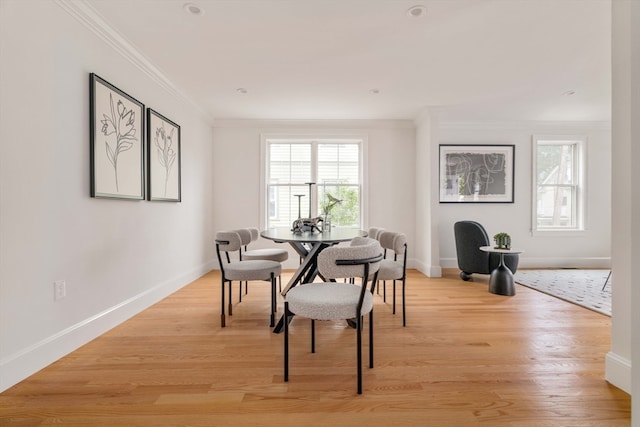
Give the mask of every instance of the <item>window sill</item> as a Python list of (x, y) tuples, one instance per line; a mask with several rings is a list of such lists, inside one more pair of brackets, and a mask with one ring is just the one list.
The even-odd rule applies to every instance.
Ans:
[(535, 237), (577, 237), (586, 235), (587, 230), (583, 229), (545, 229), (541, 230), (532, 230), (531, 235)]

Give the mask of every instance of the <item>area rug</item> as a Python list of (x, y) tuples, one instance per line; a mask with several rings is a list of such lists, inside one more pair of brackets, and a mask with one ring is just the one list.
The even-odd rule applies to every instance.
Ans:
[(514, 276), (516, 282), (522, 285), (589, 309), (611, 317), (611, 297), (612, 283), (611, 278), (607, 281), (609, 270), (560, 269), (562, 270), (518, 270)]

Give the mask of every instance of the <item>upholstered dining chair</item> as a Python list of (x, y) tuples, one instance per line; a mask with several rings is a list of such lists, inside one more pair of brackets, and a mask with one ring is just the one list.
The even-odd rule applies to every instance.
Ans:
[[(259, 238), (259, 232), (257, 228), (243, 228), (233, 230), (239, 234), (241, 239), (241, 249), (239, 252), (239, 260), (270, 260), (282, 263), (288, 259), (288, 251), (280, 248), (248, 249), (248, 245)], [(239, 282), (239, 302), (242, 302), (242, 282)], [(245, 294), (248, 293), (248, 282), (245, 280)], [(278, 275), (279, 285), (281, 289), (281, 275)]]
[(405, 234), (396, 232), (384, 231), (377, 236), (380, 244), (384, 251), (384, 258), (380, 265), (377, 278), (378, 284), (383, 283), (383, 301), (386, 301), (386, 280), (393, 280), (393, 298), (392, 313), (396, 315), (396, 281), (402, 281), (402, 302), (403, 326), (406, 326), (406, 291), (405, 293), (406, 281), (407, 247), (407, 239)]
[[(496, 253), (488, 253), (480, 250), (480, 246), (487, 246), (491, 245), (491, 241), (485, 229), (479, 222), (466, 220), (455, 222), (454, 228), (455, 241), (458, 265), (461, 271), (460, 276), (462, 280), (467, 281), (471, 279), (473, 273), (484, 274), (489, 274), (499, 266), (500, 262), (500, 255)], [(515, 274), (520, 257), (516, 254), (506, 254), (504, 257), (505, 265)]]
[(232, 231), (221, 231), (216, 233), (215, 241), (216, 245), (216, 250), (221, 272), (221, 327), (226, 327), (225, 316), (225, 284), (228, 284), (228, 310), (230, 317), (232, 314), (232, 281), (269, 281), (271, 284), (271, 303), (270, 326), (273, 327), (275, 323), (276, 301), (276, 277), (281, 274), (281, 263), (270, 260), (232, 260), (231, 253), (240, 252), (242, 246), (240, 234), (233, 229)]
[(379, 240), (379, 235), (385, 230), (384, 228), (376, 227), (370, 227), (368, 230), (368, 235), (367, 237), (374, 239)]
[[(280, 248), (262, 248), (249, 250), (245, 244), (245, 250), (242, 254), (242, 260), (270, 260), (282, 263), (288, 259), (289, 253), (286, 249)], [(259, 237), (259, 229), (252, 227), (248, 229), (251, 235), (251, 242), (255, 242)], [(281, 275), (278, 277), (280, 289), (282, 280)]]
[[(352, 241), (350, 246), (334, 246), (326, 249), (318, 255), (318, 268), (321, 276), (332, 281), (321, 283), (315, 282), (292, 287), (285, 296), (284, 347), (284, 382), (289, 381), (289, 327), (287, 319), (292, 315), (311, 319), (311, 352), (315, 354), (315, 320), (343, 320), (354, 319), (356, 324), (357, 393), (362, 395), (362, 340), (363, 316), (369, 313), (369, 368), (373, 368), (373, 288), (382, 256), (382, 250), (378, 241), (370, 238), (356, 237)], [(360, 277), (362, 281), (360, 285), (348, 282), (335, 282), (334, 279)], [(374, 277), (371, 288), (366, 287), (370, 273)]]

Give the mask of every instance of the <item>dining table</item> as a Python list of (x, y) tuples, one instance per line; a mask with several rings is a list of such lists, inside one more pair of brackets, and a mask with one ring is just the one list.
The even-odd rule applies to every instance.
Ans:
[[(357, 237), (366, 237), (368, 232), (354, 228), (333, 227), (328, 230), (316, 231), (295, 232), (288, 228), (272, 228), (261, 231), (261, 237), (279, 243), (288, 243), (296, 252), (301, 258), (301, 262), (286, 286), (282, 289), (281, 293), (284, 297), (288, 291), (293, 287), (305, 283), (312, 283), (319, 276), (324, 280), (318, 271), (317, 260), (318, 255), (325, 249), (343, 242), (347, 242)], [(284, 314), (276, 324), (273, 333), (281, 333), (284, 323)]]

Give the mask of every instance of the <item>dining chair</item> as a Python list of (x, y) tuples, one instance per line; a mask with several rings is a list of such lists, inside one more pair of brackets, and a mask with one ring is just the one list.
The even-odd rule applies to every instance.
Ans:
[[(248, 250), (245, 244), (245, 250), (242, 254), (242, 260), (270, 260), (282, 263), (288, 259), (289, 253), (286, 249), (278, 248), (261, 248)], [(248, 229), (251, 236), (251, 243), (259, 239), (259, 229), (252, 227)], [(281, 289), (282, 281), (281, 274), (278, 277), (280, 291)]]
[[(385, 230), (384, 228), (376, 227), (369, 227), (367, 237), (372, 238), (378, 240), (380, 234)], [(376, 284), (376, 292), (379, 296), (380, 287), (379, 284)]]
[[(236, 232), (240, 235), (241, 241), (241, 248), (239, 252), (239, 260), (269, 260), (276, 261), (281, 263), (287, 259), (288, 259), (288, 251), (278, 248), (253, 249), (249, 251), (248, 245), (259, 238), (259, 232), (257, 228), (242, 228), (231, 230)], [(238, 298), (239, 302), (242, 302), (242, 280), (239, 284), (239, 294)], [(244, 281), (245, 285), (245, 294), (248, 294), (248, 281)], [(278, 275), (279, 286), (281, 291), (281, 275)]]
[(374, 239), (378, 240), (379, 235), (385, 230), (384, 228), (374, 227), (370, 227), (368, 230), (368, 237)]
[(275, 323), (276, 301), (276, 277), (281, 274), (281, 263), (270, 260), (239, 260), (232, 260), (231, 253), (240, 252), (242, 246), (240, 234), (234, 230), (217, 232), (215, 238), (216, 250), (221, 272), (221, 327), (225, 327), (225, 284), (228, 284), (228, 310), (230, 317), (232, 314), (232, 281), (269, 281), (271, 284), (271, 303), (270, 326), (273, 327)]
[(378, 273), (378, 286), (382, 281), (383, 291), (383, 301), (386, 302), (386, 280), (393, 280), (393, 292), (392, 313), (396, 315), (396, 281), (402, 281), (402, 300), (403, 326), (406, 326), (406, 291), (405, 293), (406, 281), (407, 247), (407, 239), (405, 234), (396, 232), (384, 231), (377, 236), (380, 244), (384, 251), (384, 258), (381, 263)]
[[(369, 368), (373, 368), (373, 285), (367, 289), (369, 275), (373, 274), (372, 284), (374, 285), (382, 255), (382, 249), (378, 241), (370, 238), (356, 237), (351, 242), (351, 246), (334, 246), (326, 249), (318, 255), (318, 267), (320, 275), (330, 282), (321, 283), (315, 282), (291, 288), (285, 296), (284, 347), (284, 381), (289, 382), (289, 319), (292, 315), (311, 319), (311, 353), (315, 353), (315, 320), (343, 320), (354, 319), (356, 324), (356, 343), (357, 389), (358, 394), (362, 394), (362, 340), (363, 316), (369, 313)], [(346, 282), (335, 282), (334, 279), (361, 277), (361, 284)]]

